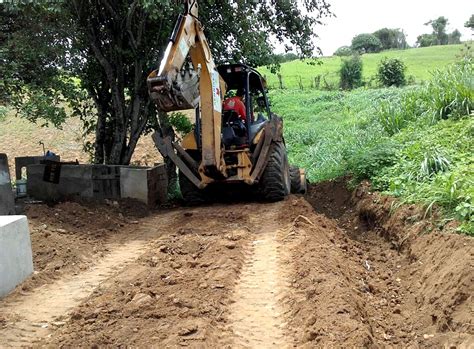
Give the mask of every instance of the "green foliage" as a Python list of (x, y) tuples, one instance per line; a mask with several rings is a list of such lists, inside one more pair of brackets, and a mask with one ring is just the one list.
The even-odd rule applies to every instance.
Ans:
[[(59, 126), (71, 110), (84, 121), (84, 132), (95, 132), (94, 159), (100, 163), (125, 164), (129, 163), (139, 137), (157, 125), (155, 109), (149, 100), (145, 78), (159, 63), (178, 15), (183, 12), (183, 2), (174, 0), (68, 1), (33, 0), (0, 2), (0, 43), (0, 102), (7, 103), (32, 121), (43, 120)], [(314, 50), (315, 27), (323, 16), (331, 15), (326, 0), (308, 0), (300, 7), (295, 2), (281, 1), (263, 6), (257, 1), (238, 0), (230, 2), (217, 2), (213, 0), (199, 1), (199, 13), (215, 62), (243, 62), (253, 65), (270, 65), (276, 63), (270, 38), (275, 38), (279, 42), (290, 41), (300, 57), (312, 57)]]
[(288, 52), (284, 54), (279, 54), (275, 55), (276, 60), (278, 63), (282, 63), (289, 62), (299, 59), (298, 55), (296, 53), (290, 52)]
[[(390, 50), (379, 53), (365, 54), (361, 56), (364, 68), (363, 71), (363, 79), (368, 82), (376, 75), (379, 62), (385, 57), (402, 59), (406, 65), (411, 77), (410, 83), (418, 83), (430, 80), (432, 76), (432, 71), (438, 69), (442, 69), (458, 60), (463, 45), (448, 45), (423, 48), (417, 48), (402, 50)], [(299, 87), (300, 76), (305, 87), (309, 89), (316, 76), (321, 76), (321, 81), (320, 88), (324, 87), (323, 76), (328, 84), (338, 86), (339, 84), (339, 72), (341, 61), (340, 57), (335, 56), (333, 57), (322, 57), (319, 65), (308, 65), (306, 60), (297, 60), (290, 62), (281, 64), (279, 72), (282, 76), (285, 87), (290, 89)], [(258, 70), (266, 76), (268, 85), (272, 88), (278, 88), (279, 86), (277, 74), (272, 73), (268, 68), (262, 67)]]
[(435, 35), (437, 44), (440, 45), (446, 45), (448, 42), (448, 36), (446, 32), (446, 28), (449, 22), (447, 18), (443, 16), (441, 16), (436, 19), (432, 20), (431, 20), (424, 25), (430, 25), (433, 29), (433, 35)]
[(448, 35), (448, 44), (452, 45), (455, 44), (460, 44), (461, 42), (461, 38), (462, 34), (461, 33), (459, 30), (455, 29), (453, 32)]
[(170, 114), (169, 113), (168, 118), (169, 123), (176, 131), (176, 132), (183, 136), (187, 134), (192, 131), (193, 127), (193, 125), (189, 119), (186, 115), (180, 112), (174, 112)]
[(351, 155), (347, 162), (347, 169), (353, 176), (353, 180), (357, 183), (365, 179), (372, 179), (380, 170), (382, 168), (394, 165), (397, 160), (397, 150), (399, 149), (400, 145), (389, 139), (384, 139), (373, 144), (375, 145), (360, 148)]
[(419, 128), (414, 126), (408, 127), (395, 136), (395, 140), (404, 145), (396, 155), (400, 160), (393, 165), (379, 170), (379, 172), (371, 179), (376, 182), (386, 184), (381, 187), (389, 193), (400, 197), (403, 202), (420, 202), (426, 204), (428, 214), (434, 205), (443, 209), (448, 219), (456, 218), (462, 221), (464, 230), (473, 233), (472, 209), (474, 162), (471, 155), (474, 150), (474, 122), (472, 118), (457, 120), (444, 120), (433, 126)]
[(426, 85), (406, 90), (393, 100), (383, 101), (377, 109), (377, 120), (382, 126), (385, 132), (389, 135), (394, 135), (411, 123), (415, 122), (420, 126), (427, 125), (431, 125), (442, 119), (446, 119), (450, 118), (457, 119), (470, 115), (474, 108), (473, 102), (474, 98), (474, 82), (472, 78), (474, 71), (472, 59), (469, 55), (456, 64), (450, 66), (445, 70), (438, 70), (433, 73), (433, 79)]
[[(420, 203), (424, 205), (428, 216), (435, 208), (442, 213), (441, 223), (456, 219), (460, 222), (459, 231), (474, 235), (474, 139), (474, 119), (472, 115), (473, 92), (472, 83), (472, 62), (469, 57), (443, 71), (434, 72), (432, 81), (426, 85), (374, 90), (358, 89), (352, 92), (290, 91), (271, 91), (274, 111), (285, 117), (285, 138), (289, 151), (290, 162), (306, 168), (310, 181), (320, 181), (334, 178), (351, 173), (355, 182), (364, 179), (370, 179), (374, 188), (400, 198), (402, 203)], [(449, 108), (449, 113), (439, 114)], [(444, 100), (439, 106), (437, 100)]]
[(340, 76), (340, 87), (344, 90), (350, 90), (362, 86), (362, 73), (363, 65), (362, 61), (358, 55), (355, 55), (350, 58), (343, 59), (341, 65), (340, 72), (339, 70)]
[(351, 43), (352, 50), (361, 53), (369, 53), (378, 52), (382, 50), (382, 44), (380, 40), (375, 35), (371, 34), (359, 34), (352, 39), (352, 45)]
[[(429, 22), (425, 23), (425, 25), (430, 25), (434, 31), (430, 34), (423, 34), (417, 37), (417, 45), (420, 47), (426, 47), (436, 45), (447, 45), (460, 44), (461, 34), (456, 28), (451, 34), (446, 33), (446, 28), (449, 22), (447, 18), (441, 16), (434, 20), (430, 20)], [(467, 22), (465, 27), (468, 27), (469, 22)]]
[(319, 181), (333, 178), (344, 175), (347, 171), (347, 161), (353, 153), (366, 144), (375, 144), (383, 132), (380, 125), (372, 120), (372, 116), (376, 111), (377, 104), (381, 101), (392, 98), (400, 92), (394, 89), (366, 90), (358, 89), (351, 92), (331, 91), (332, 92), (309, 90), (305, 91), (277, 90), (270, 91), (270, 96), (272, 103), (272, 108), (275, 112), (284, 117), (285, 139), (288, 148), (291, 162), (306, 168), (310, 181)]
[(382, 50), (397, 49), (405, 49), (409, 46), (406, 41), (406, 36), (403, 30), (397, 29), (382, 28), (372, 34), (377, 37), (380, 41), (382, 45)]
[(440, 172), (445, 172), (449, 169), (450, 165), (450, 161), (441, 153), (443, 152), (437, 149), (430, 150), (429, 150), (424, 153), (424, 158), (422, 162), (420, 171), (421, 177), (429, 178)]
[(405, 85), (406, 83), (405, 73), (407, 68), (403, 61), (397, 58), (388, 58), (386, 57), (379, 63), (377, 77), (381, 85), (388, 87), (394, 86), (399, 87)]
[(464, 26), (467, 28), (471, 28), (469, 29), (474, 30), (474, 14), (472, 14), (468, 21), (467, 20)]
[(437, 44), (437, 39), (435, 35), (433, 34), (422, 34), (418, 36), (417, 39), (416, 43), (418, 47), (426, 47), (433, 46)]
[(353, 52), (351, 47), (347, 46), (341, 46), (334, 52), (334, 56), (349, 56), (353, 55)]
[(460, 118), (471, 114), (474, 108), (474, 67), (472, 55), (469, 53), (458, 63), (450, 66), (445, 70), (438, 70), (434, 72), (433, 78), (428, 84), (421, 95), (427, 102), (427, 112), (437, 119)]

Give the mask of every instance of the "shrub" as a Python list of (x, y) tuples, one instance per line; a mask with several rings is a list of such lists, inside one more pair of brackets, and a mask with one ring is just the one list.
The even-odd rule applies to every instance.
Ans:
[(192, 131), (193, 127), (193, 125), (190, 121), (186, 115), (180, 112), (174, 112), (169, 115), (169, 122), (172, 127), (176, 130), (176, 132), (183, 136)]
[(334, 53), (335, 56), (350, 56), (354, 53), (353, 52), (351, 48), (352, 47), (346, 46), (341, 46), (343, 47), (339, 47)]
[(359, 182), (365, 179), (372, 179), (383, 169), (393, 165), (397, 160), (397, 150), (400, 148), (398, 144), (391, 140), (386, 140), (382, 142), (377, 142), (375, 145), (367, 147), (363, 147), (353, 154), (348, 161), (348, 170), (353, 176), (354, 181)]
[(382, 50), (382, 43), (377, 37), (372, 34), (359, 34), (352, 39), (352, 50), (361, 53), (365, 53), (378, 52)]
[(406, 80), (405, 76), (406, 66), (400, 59), (394, 58), (390, 59), (386, 57), (382, 59), (378, 67), (378, 72), (377, 77), (379, 81), (382, 85), (387, 87), (394, 86), (400, 87), (406, 84)]
[(345, 90), (350, 90), (354, 88), (362, 86), (362, 71), (363, 65), (362, 61), (358, 55), (355, 55), (350, 58), (342, 60), (340, 71), (340, 87)]

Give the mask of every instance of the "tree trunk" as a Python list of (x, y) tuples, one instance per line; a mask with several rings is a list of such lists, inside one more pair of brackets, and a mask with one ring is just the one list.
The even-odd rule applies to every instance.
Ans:
[[(173, 194), (176, 190), (178, 181), (176, 164), (175, 166), (174, 162), (170, 158), (162, 154), (166, 168), (168, 180), (168, 191), (167, 189), (169, 195)], [(158, 112), (158, 118), (160, 126), (160, 130), (156, 131), (161, 133), (162, 137), (171, 137), (171, 141), (175, 141), (175, 133), (173, 128), (170, 124), (166, 113), (162, 112)]]

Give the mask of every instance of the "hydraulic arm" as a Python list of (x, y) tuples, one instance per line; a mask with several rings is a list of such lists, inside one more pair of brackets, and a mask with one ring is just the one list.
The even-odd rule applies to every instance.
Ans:
[[(165, 112), (195, 108), (199, 108), (201, 119), (200, 127), (201, 135), (202, 159), (199, 168), (199, 172), (202, 178), (207, 177), (226, 176), (225, 167), (221, 150), (221, 119), (222, 97), (225, 92), (225, 85), (216, 69), (208, 42), (205, 37), (202, 25), (198, 18), (198, 9), (197, 0), (184, 0), (185, 8), (184, 14), (180, 15), (174, 29), (159, 69), (152, 72), (147, 79), (150, 96), (160, 110)], [(184, 67), (189, 54), (192, 64), (192, 69)]]

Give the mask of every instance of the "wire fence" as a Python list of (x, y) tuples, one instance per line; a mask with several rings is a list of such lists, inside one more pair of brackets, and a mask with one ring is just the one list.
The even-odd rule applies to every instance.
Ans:
[(339, 88), (339, 77), (337, 73), (329, 73), (313, 75), (293, 75), (281, 74), (276, 74), (264, 75), (268, 89), (296, 89), (305, 90), (309, 89), (324, 90), (334, 90)]

